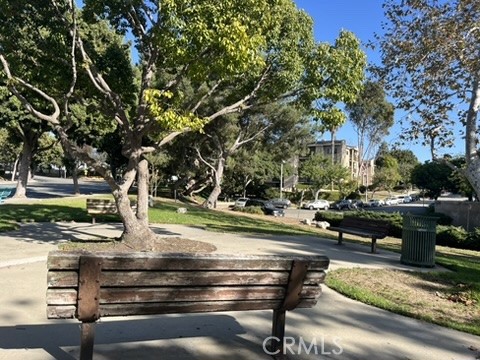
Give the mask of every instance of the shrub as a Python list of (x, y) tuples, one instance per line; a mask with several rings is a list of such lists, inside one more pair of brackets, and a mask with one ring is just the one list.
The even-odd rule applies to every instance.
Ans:
[(461, 227), (438, 225), (436, 233), (436, 244), (439, 245), (451, 247), (456, 248), (463, 248), (467, 245), (467, 241), (468, 233), (466, 230)]
[(343, 218), (343, 213), (335, 212), (323, 212), (317, 211), (315, 215), (314, 220), (318, 222), (320, 221), (324, 221), (328, 222), (331, 226), (338, 226)]
[(451, 225), (453, 220), (450, 216), (447, 215), (442, 213), (438, 213), (434, 211), (434, 207), (430, 207), (429, 205), (427, 212), (428, 216), (435, 217), (439, 220), (437, 220), (437, 225)]
[(467, 239), (467, 243), (468, 249), (480, 251), (480, 227), (478, 227), (468, 234)]
[(252, 214), (263, 214), (261, 207), (253, 206), (244, 207), (240, 207), (234, 206), (232, 210), (237, 211)]

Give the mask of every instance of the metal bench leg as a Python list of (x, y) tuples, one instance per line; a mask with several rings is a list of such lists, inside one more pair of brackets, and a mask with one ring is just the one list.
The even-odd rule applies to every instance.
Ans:
[(343, 241), (343, 233), (341, 232), (339, 232), (338, 239), (338, 243), (336, 244), (341, 245), (342, 245)]
[(377, 240), (376, 238), (372, 238), (371, 251), (371, 253), (376, 253), (376, 240)]
[(93, 356), (94, 339), (95, 333), (95, 322), (82, 322), (81, 327), (81, 343), (80, 356), (80, 360), (92, 360)]
[(272, 333), (272, 337), (269, 348), (270, 352), (276, 354), (272, 357), (277, 358), (276, 356), (282, 357), (283, 353), (283, 343), (285, 335), (285, 328), (286, 310), (274, 310), (273, 312)]

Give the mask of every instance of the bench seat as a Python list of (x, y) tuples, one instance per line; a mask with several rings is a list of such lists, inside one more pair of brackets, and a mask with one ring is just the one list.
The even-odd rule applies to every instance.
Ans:
[(328, 230), (335, 231), (339, 233), (338, 238), (338, 244), (342, 246), (343, 240), (343, 233), (364, 237), (368, 237), (372, 239), (371, 248), (371, 253), (376, 253), (376, 240), (385, 238), (388, 234), (390, 226), (390, 224), (388, 221), (372, 219), (352, 218), (348, 217), (343, 219), (339, 226), (335, 226), (327, 227)]

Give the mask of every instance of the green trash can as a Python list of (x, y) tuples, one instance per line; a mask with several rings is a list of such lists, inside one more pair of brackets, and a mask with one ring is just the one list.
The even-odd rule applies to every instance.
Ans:
[(425, 267), (435, 267), (436, 224), (437, 218), (434, 217), (422, 216), (408, 214), (403, 217), (402, 241), (400, 262), (403, 264)]

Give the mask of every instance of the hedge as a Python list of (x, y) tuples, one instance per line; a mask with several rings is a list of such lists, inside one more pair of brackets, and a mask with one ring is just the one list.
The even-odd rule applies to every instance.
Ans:
[[(439, 213), (433, 213), (428, 216), (437, 217), (436, 238), (436, 244), (456, 248), (474, 250), (480, 250), (480, 228), (476, 228), (470, 233), (463, 228), (450, 225), (452, 220), (450, 217)], [(315, 215), (315, 221), (326, 221), (332, 226), (338, 226), (344, 217), (353, 217), (371, 219), (379, 219), (389, 221), (391, 225), (389, 235), (398, 238), (402, 238), (403, 217), (399, 212), (392, 213), (368, 211), (359, 210), (344, 213), (340, 212), (317, 212)]]

